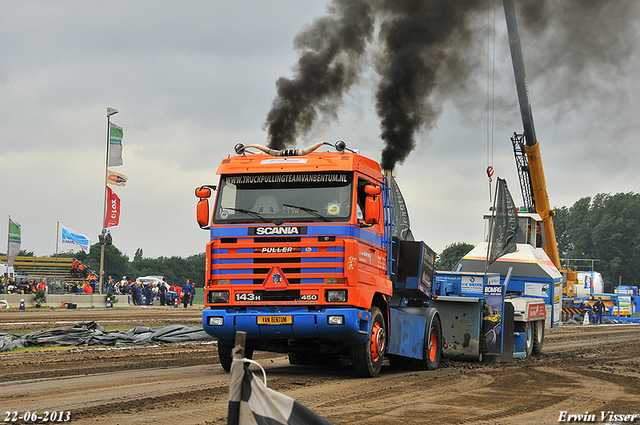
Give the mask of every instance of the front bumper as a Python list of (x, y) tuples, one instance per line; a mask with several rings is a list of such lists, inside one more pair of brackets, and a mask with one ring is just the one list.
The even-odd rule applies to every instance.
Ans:
[[(369, 311), (353, 308), (330, 308), (288, 307), (279, 306), (275, 307), (257, 307), (214, 309), (203, 310), (203, 329), (210, 335), (218, 339), (235, 340), (236, 331), (246, 332), (247, 339), (307, 339), (318, 338), (329, 339), (337, 343), (350, 345), (364, 343), (368, 340), (371, 319), (371, 315)], [(260, 316), (276, 316), (288, 321), (289, 316), (291, 324), (257, 324)], [(329, 324), (329, 317), (343, 316), (343, 324)], [(219, 325), (212, 325), (215, 321), (223, 323)]]

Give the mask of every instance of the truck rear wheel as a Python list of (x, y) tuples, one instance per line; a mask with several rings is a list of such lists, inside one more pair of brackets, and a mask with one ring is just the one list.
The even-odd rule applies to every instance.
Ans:
[(534, 322), (533, 342), (532, 353), (533, 355), (537, 355), (541, 354), (542, 349), (544, 341), (545, 323), (543, 319), (538, 321)]
[(534, 340), (534, 323), (532, 322), (526, 322), (525, 327), (525, 352), (527, 357), (531, 356), (532, 352), (533, 352)]
[(425, 351), (426, 365), (426, 370), (434, 370), (439, 368), (442, 354), (442, 334), (439, 316), (436, 315), (431, 322), (431, 326), (429, 328), (429, 332), (427, 336)]
[(371, 307), (371, 321), (369, 337), (365, 343), (356, 345), (350, 347), (350, 356), (353, 369), (357, 376), (362, 377), (376, 377), (380, 371), (385, 356), (386, 344), (386, 325), (381, 310), (376, 307)]

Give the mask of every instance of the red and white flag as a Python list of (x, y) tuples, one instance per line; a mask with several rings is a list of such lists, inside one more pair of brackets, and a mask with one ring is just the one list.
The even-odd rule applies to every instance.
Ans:
[(111, 170), (108, 170), (107, 175), (107, 183), (113, 185), (121, 186), (125, 186), (126, 183), (128, 179), (128, 177), (122, 174), (115, 172)]
[(117, 195), (111, 188), (107, 186), (108, 195), (107, 204), (107, 213), (105, 223), (105, 229), (113, 226), (117, 226), (119, 222), (120, 210), (120, 199)]

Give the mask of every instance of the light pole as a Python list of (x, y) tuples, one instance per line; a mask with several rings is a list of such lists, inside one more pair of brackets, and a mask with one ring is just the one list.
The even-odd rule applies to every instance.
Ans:
[[(106, 222), (107, 208), (107, 181), (109, 161), (110, 141), (110, 117), (118, 113), (118, 110), (113, 108), (107, 107), (107, 125), (106, 148), (105, 174), (104, 193), (104, 200), (103, 217), (101, 227), (101, 234), (105, 237), (106, 230), (105, 226)], [(101, 245), (100, 265), (99, 284), (99, 293), (102, 294), (104, 275), (104, 252), (105, 248), (104, 237), (103, 237)]]

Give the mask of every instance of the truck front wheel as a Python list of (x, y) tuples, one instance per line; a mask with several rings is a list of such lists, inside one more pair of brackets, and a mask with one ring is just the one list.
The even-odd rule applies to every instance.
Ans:
[[(226, 372), (229, 372), (233, 358), (232, 353), (234, 345), (234, 341), (219, 340), (217, 344), (218, 346), (218, 352), (220, 363), (223, 368)], [(247, 342), (245, 349), (244, 358), (248, 359), (252, 359), (253, 353), (253, 347)]]
[(371, 323), (369, 337), (365, 343), (356, 345), (350, 347), (350, 356), (353, 369), (357, 376), (362, 377), (373, 377), (377, 376), (381, 369), (382, 363), (384, 359), (386, 347), (386, 326), (382, 312), (376, 307), (371, 307)]

